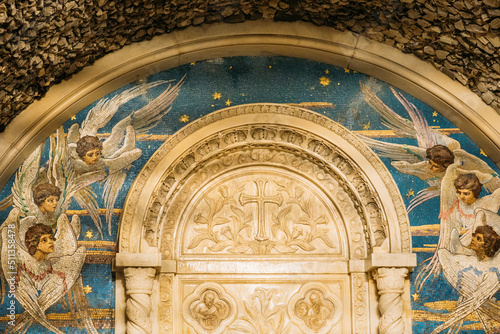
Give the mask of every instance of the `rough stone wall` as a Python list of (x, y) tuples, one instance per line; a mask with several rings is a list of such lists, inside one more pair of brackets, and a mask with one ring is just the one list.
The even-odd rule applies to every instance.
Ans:
[(454, 1), (434, 0), (271, 0), (173, 0), (169, 1), (147, 0), (3, 0), (0, 4), (0, 132), (21, 111), (35, 100), (41, 98), (52, 85), (66, 79), (97, 59), (128, 44), (137, 42), (192, 25), (217, 22), (237, 23), (248, 20), (303, 21), (358, 33), (380, 42), (392, 45), (406, 53), (412, 53), (433, 64), (444, 73), (465, 85), (482, 97), (485, 102), (500, 112), (500, 0), (458, 0)]

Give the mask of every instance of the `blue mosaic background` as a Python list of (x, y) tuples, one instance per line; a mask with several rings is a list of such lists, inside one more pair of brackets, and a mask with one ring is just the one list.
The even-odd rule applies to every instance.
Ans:
[[(322, 102), (331, 103), (332, 107), (308, 108), (324, 115), (354, 131), (372, 130), (386, 130), (377, 113), (365, 103), (360, 88), (360, 82), (368, 82), (379, 98), (386, 104), (405, 118), (410, 118), (404, 109), (391, 92), (387, 84), (354, 71), (316, 62), (286, 57), (236, 57), (196, 62), (152, 75), (140, 83), (164, 79), (176, 82), (186, 75), (185, 82), (170, 111), (155, 128), (148, 132), (155, 135), (171, 135), (190, 122), (219, 109), (240, 104), (255, 103), (288, 103)], [(100, 333), (113, 333), (115, 299), (114, 274), (111, 269), (111, 260), (113, 256), (119, 217), (114, 215), (111, 235), (104, 226), (102, 237), (89, 216), (82, 216), (82, 231), (79, 241), (87, 246), (87, 250), (97, 251), (93, 258), (95, 263), (86, 262), (82, 270), (83, 284), (88, 289), (87, 298), (94, 315), (93, 320)], [(426, 283), (421, 293), (417, 295), (412, 284), (413, 333), (428, 333), (445, 319), (450, 305), (460, 297), (441, 275)], [(163, 141), (146, 139), (137, 143), (137, 147), (143, 150), (142, 157), (134, 162), (114, 207), (121, 209), (128, 189), (142, 167)], [(413, 195), (428, 185), (415, 177), (399, 173), (390, 164), (390, 159), (381, 158), (394, 177), (407, 206)], [(411, 226), (439, 224), (439, 199), (435, 198), (414, 209), (409, 215)], [(165, 86), (159, 86), (152, 89), (143, 97), (139, 97), (124, 105), (108, 124), (98, 132), (109, 133), (115, 123), (161, 93)], [(424, 113), (429, 125), (444, 128), (457, 128), (430, 107), (404, 92), (405, 97)], [(438, 241), (438, 235), (413, 236), (413, 243), (419, 263), (431, 256)], [(461, 133), (451, 133), (451, 137), (459, 141), (463, 149), (485, 160), (496, 170), (495, 166), (467, 136)], [(68, 308), (58, 303), (45, 312), (50, 319), (60, 314), (70, 313)], [(93, 104), (64, 124), (65, 132), (74, 123), (82, 123)], [(56, 323), (64, 333), (86, 333), (83, 329), (74, 328), (69, 320)], [(6, 329), (7, 299), (0, 307), (0, 332)], [(474, 325), (474, 321), (466, 321), (460, 333), (483, 333), (483, 330), (466, 329)], [(417, 145), (416, 140), (404, 138), (383, 138), (387, 141)], [(13, 177), (0, 193), (0, 199), (7, 197), (11, 192)], [(52, 333), (39, 325), (32, 325), (28, 333)], [(113, 96), (138, 83), (133, 83), (109, 95)], [(93, 188), (97, 194), (102, 193), (102, 187), (94, 183)], [(0, 220), (4, 221), (10, 209), (0, 213)], [(74, 211), (82, 209), (73, 202), (69, 209)], [(48, 159), (48, 140), (44, 160)], [(20, 314), (22, 307), (17, 302), (16, 308)], [(99, 206), (104, 207), (101, 199)], [(104, 224), (105, 217), (100, 216)]]

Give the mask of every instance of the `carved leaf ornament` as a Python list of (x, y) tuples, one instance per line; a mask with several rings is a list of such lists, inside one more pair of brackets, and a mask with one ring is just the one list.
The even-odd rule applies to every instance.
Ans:
[[(292, 181), (283, 182), (273, 181), (277, 192), (272, 196), (266, 196), (264, 191), (267, 180), (260, 179), (253, 182), (257, 190), (262, 190), (261, 196), (252, 196), (245, 193), (245, 187), (234, 183), (230, 186), (224, 185), (219, 188), (214, 197), (203, 197), (205, 206), (194, 217), (193, 222), (198, 226), (194, 228), (195, 234), (188, 245), (188, 249), (196, 249), (204, 240), (209, 241), (209, 252), (219, 252), (226, 249), (232, 254), (269, 254), (273, 251), (284, 254), (295, 253), (300, 249), (307, 252), (317, 250), (312, 241), (319, 239), (323, 241), (324, 246), (335, 250), (339, 249), (338, 238), (333, 239), (327, 226), (329, 221), (326, 213), (321, 214), (321, 204), (310, 195), (304, 193), (304, 189), (300, 186), (294, 185)], [(276, 208), (269, 216), (270, 220), (266, 220), (264, 205), (273, 203)], [(252, 202), (257, 207), (258, 215), (244, 211), (246, 206), (252, 206)], [(270, 225), (271, 234), (267, 235), (266, 222)], [(252, 224), (254, 218), (258, 218), (256, 229)], [(259, 230), (253, 235), (252, 230)], [(203, 210), (206, 206), (209, 210)]]

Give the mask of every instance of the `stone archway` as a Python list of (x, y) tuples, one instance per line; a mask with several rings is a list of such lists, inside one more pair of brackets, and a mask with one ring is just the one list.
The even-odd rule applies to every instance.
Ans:
[(15, 171), (35, 148), (69, 118), (96, 100), (125, 85), (159, 71), (196, 61), (219, 57), (250, 55), (280, 55), (313, 60), (358, 71), (386, 82), (407, 92), (433, 108), (450, 120), (478, 144), (497, 165), (500, 161), (500, 133), (494, 125), (500, 123), (500, 115), (482, 101), (478, 96), (431, 65), (388, 45), (376, 42), (350, 32), (344, 32), (303, 22), (285, 23), (255, 21), (236, 24), (217, 24), (193, 27), (156, 37), (151, 40), (127, 46), (100, 59), (68, 80), (52, 87), (40, 101), (36, 101), (14, 119), (0, 136), (0, 184), (4, 185)]
[[(401, 196), (389, 173), (378, 157), (349, 131), (326, 117), (304, 109), (276, 104), (253, 104), (224, 109), (206, 116), (190, 124), (162, 145), (139, 174), (127, 197), (120, 227), (120, 251), (115, 265), (124, 270), (127, 299), (127, 333), (183, 333), (190, 329), (202, 333), (238, 332), (238, 329), (272, 325), (290, 333), (374, 333), (403, 333), (410, 330), (408, 312), (404, 312), (404, 296), (409, 301), (408, 268), (417, 265), (411, 247), (409, 223)], [(158, 299), (152, 297), (153, 288), (158, 291)], [(373, 305), (379, 305), (381, 316)], [(144, 279), (151, 284), (146, 289)], [(117, 313), (124, 309), (117, 305)], [(117, 285), (123, 284), (118, 276)]]

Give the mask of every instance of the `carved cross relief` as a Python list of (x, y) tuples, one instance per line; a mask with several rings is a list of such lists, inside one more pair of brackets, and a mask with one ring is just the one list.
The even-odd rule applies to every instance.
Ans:
[(277, 194), (270, 196), (265, 196), (265, 187), (268, 181), (264, 179), (258, 179), (254, 181), (257, 188), (257, 195), (250, 195), (242, 193), (239, 198), (239, 200), (242, 206), (251, 203), (257, 203), (257, 227), (257, 235), (255, 236), (255, 240), (260, 241), (265, 241), (269, 239), (266, 232), (266, 204), (276, 204), (280, 207), (283, 201), (281, 194)]

